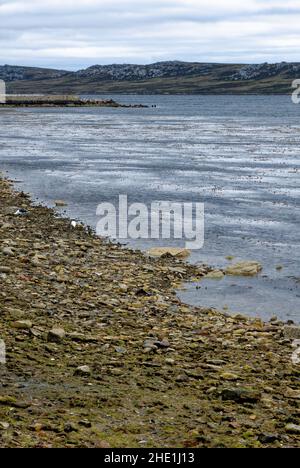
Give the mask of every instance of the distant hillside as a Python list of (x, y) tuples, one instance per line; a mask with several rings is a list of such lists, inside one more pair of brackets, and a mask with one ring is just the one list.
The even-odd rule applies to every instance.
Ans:
[(5, 65), (0, 67), (0, 79), (1, 79), (7, 82), (22, 81), (51, 79), (61, 77), (69, 72), (59, 70), (47, 69), (30, 67), (14, 66)]
[(197, 63), (175, 61), (173, 62), (161, 62), (149, 65), (97, 65), (75, 72), (28, 67), (12, 66), (0, 66), (0, 78), (7, 82), (8, 93), (79, 93), (83, 94), (102, 93), (175, 94), (241, 94), (254, 93), (258, 94), (285, 93), (291, 92), (291, 85), (293, 80), (300, 77), (300, 63), (260, 64), (256, 65)]

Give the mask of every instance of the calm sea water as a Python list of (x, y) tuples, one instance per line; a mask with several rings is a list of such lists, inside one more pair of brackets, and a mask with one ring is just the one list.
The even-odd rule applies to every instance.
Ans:
[[(126, 103), (144, 103), (158, 107), (146, 109), (60, 109), (0, 110), (0, 167), (19, 182), (19, 186), (52, 207), (55, 199), (62, 199), (69, 203), (67, 214), (95, 226), (97, 205), (104, 201), (116, 202), (119, 194), (128, 194), (130, 202), (143, 202), (149, 205), (154, 200), (164, 200), (186, 202), (204, 202), (206, 211), (205, 248), (192, 254), (191, 261), (208, 263), (217, 266), (225, 266), (229, 262), (224, 258), (230, 254), (237, 260), (259, 260), (264, 266), (263, 274), (257, 278), (226, 278), (221, 281), (204, 281), (199, 285), (189, 285), (180, 294), (184, 301), (205, 306), (228, 308), (233, 312), (268, 318), (273, 315), (300, 322), (300, 236), (299, 232), (300, 208), (300, 106), (292, 104), (290, 97), (221, 96), (113, 96), (116, 100)], [(143, 241), (129, 242), (132, 246), (147, 250), (150, 244)], [(280, 272), (276, 270), (277, 265), (284, 267)], [(171, 242), (160, 242), (167, 246)]]

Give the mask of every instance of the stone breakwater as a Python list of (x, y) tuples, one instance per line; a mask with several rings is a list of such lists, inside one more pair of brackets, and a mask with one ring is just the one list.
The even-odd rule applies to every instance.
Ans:
[(23, 108), (32, 107), (102, 107), (125, 108), (145, 108), (146, 106), (140, 104), (134, 105), (127, 105), (121, 104), (111, 99), (104, 100), (90, 99), (83, 99), (78, 96), (70, 95), (9, 95), (6, 99), (5, 103), (0, 103), (0, 108), (7, 107), (17, 108), (19, 107)]
[(274, 320), (268, 323), (239, 316), (231, 317), (213, 310), (189, 307), (179, 301), (174, 291), (184, 281), (199, 280), (213, 269), (206, 266), (191, 266), (169, 257), (154, 259), (106, 242), (82, 227), (72, 228), (70, 220), (56, 217), (54, 211), (41, 206), (33, 207), (27, 194), (15, 192), (9, 181), (0, 179), (0, 338), (6, 345), (6, 364), (0, 364), (0, 447), (7, 447), (300, 447), (300, 367), (292, 358), (294, 341), (300, 329)]

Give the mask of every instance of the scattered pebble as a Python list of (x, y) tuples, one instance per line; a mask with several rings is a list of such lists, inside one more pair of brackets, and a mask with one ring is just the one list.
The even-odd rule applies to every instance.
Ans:
[(15, 321), (12, 325), (12, 327), (17, 329), (24, 330), (29, 330), (31, 329), (33, 325), (31, 321), (27, 320), (18, 320), (20, 321)]
[(77, 368), (74, 375), (76, 376), (80, 376), (84, 377), (87, 376), (91, 376), (92, 372), (90, 367), (86, 365), (85, 365)]
[(66, 335), (65, 330), (61, 328), (54, 328), (50, 331), (49, 331), (47, 339), (48, 339), (48, 342), (57, 343), (61, 343), (64, 339)]

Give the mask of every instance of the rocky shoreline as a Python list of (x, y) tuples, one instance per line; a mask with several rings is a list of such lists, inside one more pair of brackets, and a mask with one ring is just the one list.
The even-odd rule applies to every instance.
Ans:
[(279, 322), (275, 318), (269, 323), (240, 316), (232, 317), (214, 310), (190, 307), (180, 302), (174, 291), (185, 281), (199, 280), (213, 270), (208, 266), (191, 266), (171, 257), (155, 259), (104, 241), (83, 227), (72, 228), (70, 220), (55, 216), (55, 211), (41, 206), (33, 206), (27, 194), (15, 192), (11, 182), (0, 177), (0, 339), (6, 343), (7, 364), (0, 364), (0, 447), (97, 447), (101, 448), (132, 447), (300, 447), (300, 365), (292, 360), (294, 339), (299, 338), (299, 328)]

